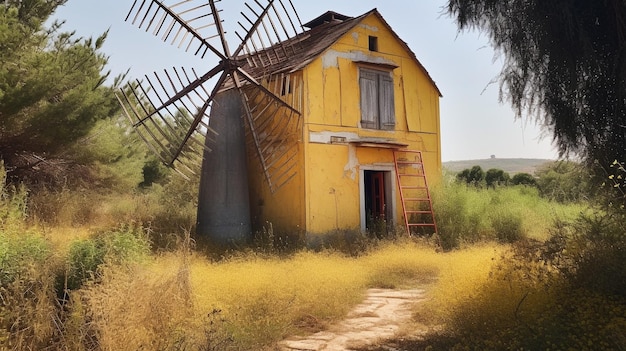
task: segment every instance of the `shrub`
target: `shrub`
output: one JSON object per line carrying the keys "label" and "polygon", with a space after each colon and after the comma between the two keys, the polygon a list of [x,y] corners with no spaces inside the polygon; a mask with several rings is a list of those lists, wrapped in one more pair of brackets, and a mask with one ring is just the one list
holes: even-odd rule
{"label": "shrub", "polygon": [[147,160],[142,168],[143,181],[138,185],[141,187],[150,187],[154,183],[163,182],[167,174],[167,170],[163,164],[156,158],[152,158]]}
{"label": "shrub", "polygon": [[490,350],[529,350],[566,349],[621,350],[626,348],[626,318],[626,272],[624,264],[626,248],[622,222],[605,213],[592,212],[582,215],[577,221],[556,221],[553,230],[553,236],[544,242],[529,240],[518,241],[509,252],[503,255],[482,285],[476,289],[466,292],[459,302],[445,310],[444,319],[438,322],[447,326],[443,332],[429,336],[423,341],[410,344],[405,349],[421,349],[425,348],[457,350],[471,349]]}
{"label": "shrub", "polygon": [[537,182],[536,181],[535,177],[528,173],[522,173],[516,173],[511,179],[511,184],[514,185],[520,185],[535,186]]}
{"label": "shrub", "polygon": [[617,215],[624,216],[624,212],[626,209],[626,163],[615,160],[605,171],[605,178],[602,180],[600,190],[597,199],[604,209]]}
{"label": "shrub", "polygon": [[[53,335],[53,318],[55,314],[55,307],[54,281],[58,272],[58,266],[53,258],[51,247],[45,239],[38,233],[13,223],[9,227],[5,221],[0,226],[0,344],[9,345],[15,350],[38,349]],[[6,203],[0,206],[5,213],[20,212],[15,209],[6,209]]]}
{"label": "shrub", "polygon": [[171,249],[180,239],[181,235],[189,231],[193,232],[196,221],[198,198],[199,175],[189,180],[183,178],[174,172],[172,172],[163,185],[156,183],[153,184],[149,191],[144,194],[140,197],[142,212],[137,214],[135,219],[148,224],[150,228],[150,239],[155,248],[162,248]]}
{"label": "shrub", "polygon": [[458,173],[456,177],[458,182],[464,182],[471,185],[480,186],[485,178],[485,173],[480,166],[476,165],[469,169],[465,169]]}
{"label": "shrub", "polygon": [[28,192],[25,186],[21,184],[16,186],[17,185],[7,184],[7,175],[3,164],[0,160],[0,227],[5,228],[22,227],[23,221],[26,217],[27,213],[27,208]]}
{"label": "shrub", "polygon": [[606,296],[620,296],[626,299],[626,268],[623,266],[626,261],[626,240],[622,239],[621,240],[613,241],[604,240],[590,244],[588,248],[582,252],[574,260],[574,270],[570,271],[568,277],[572,286],[582,288]]}
{"label": "shrub", "polygon": [[487,187],[505,186],[509,183],[510,178],[509,174],[500,169],[493,168],[486,171],[485,180]]}
{"label": "shrub", "polygon": [[72,290],[78,289],[83,283],[89,279],[94,278],[98,267],[104,263],[104,259],[105,253],[104,248],[99,245],[95,240],[87,239],[73,242],[70,246],[69,252],[66,282],[65,288]]}
{"label": "shrub", "polygon": [[96,277],[99,267],[106,262],[118,265],[139,261],[147,257],[150,251],[150,244],[145,233],[145,230],[139,227],[130,225],[121,227],[117,230],[104,232],[97,234],[95,238],[76,241],[70,245],[66,281],[66,288],[72,290],[76,289],[89,279]]}
{"label": "shrub", "polygon": [[[432,193],[433,199],[433,210],[435,213],[438,229],[438,233],[440,244],[444,250],[448,250],[458,248],[460,244],[461,238],[467,228],[468,220],[467,198],[463,192],[468,190],[456,184],[448,184],[446,186],[434,189]],[[453,187],[457,191],[452,190]]]}
{"label": "shrub", "polygon": [[477,292],[466,299],[449,321],[448,340],[446,349],[455,350],[471,349],[488,350],[546,350],[550,349],[577,350],[619,350],[626,346],[624,339],[626,304],[611,297],[580,290],[567,289],[556,277],[539,279],[537,275],[539,262],[519,261],[520,257],[513,259],[505,259],[499,267],[492,272],[491,279]]}
{"label": "shrub", "polygon": [[26,231],[15,233],[9,233],[0,228],[0,285],[4,286],[27,274],[31,269],[40,265],[44,264],[51,254],[51,251],[47,241],[37,234]]}
{"label": "shrub", "polygon": [[444,250],[459,248],[462,243],[474,243],[492,238],[493,232],[489,218],[489,213],[493,212],[495,204],[490,204],[496,195],[483,190],[456,183],[451,183],[433,190],[433,207],[436,217],[440,244]]}
{"label": "shrub", "polygon": [[456,249],[465,243],[474,243],[487,240],[497,240],[504,243],[513,242],[527,236],[543,240],[547,237],[547,232],[552,224],[554,218],[573,219],[584,208],[578,204],[559,204],[540,198],[537,189],[532,187],[503,187],[492,190],[482,189],[453,182],[432,189],[433,207],[437,222],[439,239],[444,250]]}
{"label": "shrub", "polygon": [[34,222],[63,227],[78,226],[101,228],[109,228],[132,222],[140,222],[151,229],[148,233],[155,248],[173,249],[186,231],[192,231],[196,220],[197,198],[197,185],[195,181],[189,182],[176,174],[169,177],[164,185],[156,183],[145,189],[123,194],[84,189],[80,191],[74,191],[70,189],[52,190],[40,189],[31,195],[29,213]]}
{"label": "shrub", "polygon": [[39,189],[33,193],[30,199],[30,209],[29,213],[33,220],[38,223],[43,223],[56,226],[77,226],[86,225],[98,221],[98,207],[102,206],[104,199],[102,195],[95,192],[83,191],[73,191],[68,188],[64,187],[65,188],[52,190],[44,189]]}
{"label": "shrub", "polygon": [[498,242],[503,243],[513,243],[526,237],[523,227],[523,220],[520,214],[505,210],[501,210],[495,212],[491,217],[491,225],[495,233],[495,236]]}
{"label": "shrub", "polygon": [[53,334],[54,294],[53,284],[57,267],[53,259],[50,245],[40,234],[26,227],[24,221],[26,214],[28,194],[25,187],[6,184],[6,172],[0,162],[0,344],[2,349],[6,346],[16,350],[39,349]]}
{"label": "shrub", "polygon": [[557,162],[548,163],[538,169],[535,173],[537,177],[536,182],[541,195],[548,199],[560,202],[575,202],[585,200],[590,197],[588,188],[589,174],[583,165],[569,161],[555,161]]}
{"label": "shrub", "polygon": [[556,233],[562,237],[562,244],[559,251],[559,268],[564,274],[572,288],[585,290],[604,295],[617,296],[626,299],[626,267],[624,263],[626,259],[626,239],[623,226],[622,218],[602,212],[581,213],[575,222],[562,224]]}
{"label": "shrub", "polygon": [[22,233],[17,236],[8,237],[3,232],[0,236],[0,247],[4,250],[0,254],[0,325],[0,345],[5,345],[15,350],[41,349],[52,336],[54,332],[54,319],[56,315],[55,304],[54,281],[58,272],[57,265],[53,259],[49,248],[45,240],[35,234]]}

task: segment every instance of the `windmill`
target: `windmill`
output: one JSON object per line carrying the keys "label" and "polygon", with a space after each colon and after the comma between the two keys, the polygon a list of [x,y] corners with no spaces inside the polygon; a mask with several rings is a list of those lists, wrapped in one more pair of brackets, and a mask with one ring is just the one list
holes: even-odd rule
{"label": "windmill", "polygon": [[[251,232],[246,153],[252,151],[271,191],[276,192],[296,174],[296,151],[301,132],[301,84],[299,78],[280,70],[281,65],[300,50],[299,43],[303,27],[291,0],[255,0],[244,5],[234,31],[227,31],[222,15],[229,10],[217,7],[221,0],[135,0],[125,20],[163,40],[199,57],[217,59],[217,64],[205,71],[177,68],[146,76],[127,85],[117,94],[120,104],[138,134],[163,163],[186,175],[194,174],[194,165],[202,158],[197,231],[220,243],[245,240]],[[238,46],[229,46],[234,41]]]}

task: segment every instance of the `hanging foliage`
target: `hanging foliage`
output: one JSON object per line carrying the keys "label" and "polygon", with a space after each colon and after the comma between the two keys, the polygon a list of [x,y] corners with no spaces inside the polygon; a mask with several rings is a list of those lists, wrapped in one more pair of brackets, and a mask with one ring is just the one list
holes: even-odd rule
{"label": "hanging foliage", "polygon": [[447,11],[456,21],[460,30],[475,29],[488,34],[491,44],[503,59],[504,65],[500,74],[501,100],[510,102],[520,117],[526,113],[537,118],[540,123],[552,133],[554,141],[562,156],[571,155],[580,156],[589,161],[597,160],[605,168],[615,160],[626,160],[626,2],[619,0],[503,0],[449,0]]}

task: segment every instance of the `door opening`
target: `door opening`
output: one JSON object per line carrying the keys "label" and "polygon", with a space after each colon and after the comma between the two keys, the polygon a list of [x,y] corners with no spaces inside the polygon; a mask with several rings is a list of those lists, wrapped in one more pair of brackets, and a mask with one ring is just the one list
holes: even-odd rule
{"label": "door opening", "polygon": [[370,233],[378,235],[386,234],[387,230],[387,224],[391,222],[391,207],[390,184],[391,172],[387,171],[364,170],[364,199],[366,222],[366,228]]}

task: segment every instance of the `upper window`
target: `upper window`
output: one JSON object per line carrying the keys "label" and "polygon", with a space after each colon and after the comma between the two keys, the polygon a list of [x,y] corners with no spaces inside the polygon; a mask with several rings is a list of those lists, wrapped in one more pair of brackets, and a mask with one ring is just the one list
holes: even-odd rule
{"label": "upper window", "polygon": [[369,50],[372,51],[377,52],[378,50],[378,38],[374,36],[370,36],[368,37],[369,45]]}
{"label": "upper window", "polygon": [[391,72],[367,69],[361,68],[360,74],[361,127],[372,129],[393,130],[395,126],[395,114],[394,91],[393,77]]}

